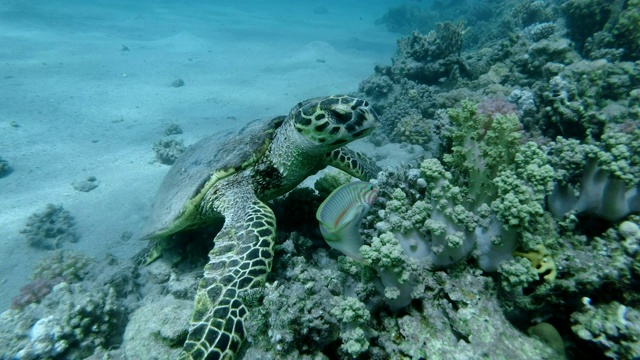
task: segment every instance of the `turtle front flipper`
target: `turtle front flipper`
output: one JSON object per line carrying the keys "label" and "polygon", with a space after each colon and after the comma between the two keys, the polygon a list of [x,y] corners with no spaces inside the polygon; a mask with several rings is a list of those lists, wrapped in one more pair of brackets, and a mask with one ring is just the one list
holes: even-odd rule
{"label": "turtle front flipper", "polygon": [[209,254],[209,263],[205,266],[203,278],[199,283],[188,336],[179,359],[233,359],[245,338],[244,321],[248,311],[242,300],[249,290],[261,287],[271,269],[275,236],[275,217],[271,209],[257,198],[248,185],[238,183],[237,178],[232,182],[225,179],[203,201],[204,209],[210,208],[225,215],[224,226],[215,238],[215,245]]}
{"label": "turtle front flipper", "polygon": [[363,154],[352,150],[346,147],[341,147],[326,154],[325,160],[327,165],[334,167],[343,171],[354,177],[358,178],[364,181],[368,181],[377,178],[379,172],[382,170],[374,161]]}

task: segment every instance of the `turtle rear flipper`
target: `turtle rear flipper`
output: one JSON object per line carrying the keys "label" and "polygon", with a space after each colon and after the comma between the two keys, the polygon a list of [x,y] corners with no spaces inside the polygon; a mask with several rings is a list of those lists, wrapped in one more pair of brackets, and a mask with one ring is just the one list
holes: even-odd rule
{"label": "turtle rear flipper", "polygon": [[209,255],[209,263],[205,266],[203,278],[199,283],[188,336],[179,359],[220,359],[233,358],[239,349],[245,337],[244,321],[248,311],[242,300],[243,295],[252,289],[262,287],[272,265],[275,236],[275,217],[271,209],[257,198],[253,192],[235,182],[231,184],[223,184],[205,203],[210,204],[219,212],[225,215],[225,222],[222,229],[215,238],[215,244]]}

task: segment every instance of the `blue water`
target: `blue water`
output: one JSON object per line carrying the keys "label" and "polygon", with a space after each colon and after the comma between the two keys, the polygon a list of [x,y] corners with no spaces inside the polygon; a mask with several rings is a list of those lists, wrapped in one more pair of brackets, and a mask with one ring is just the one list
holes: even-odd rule
{"label": "blue water", "polygon": [[[54,2],[32,1],[5,1],[0,6],[0,156],[9,162],[14,171],[0,180],[0,250],[5,255],[0,263],[0,308],[7,308],[19,287],[26,282],[32,265],[48,253],[27,246],[20,232],[30,214],[43,210],[47,203],[62,204],[76,219],[80,241],[63,245],[99,257],[108,252],[127,257],[143,246],[143,242],[117,243],[123,231],[138,232],[166,166],[156,163],[151,148],[168,124],[176,123],[183,127],[186,144],[191,143],[207,134],[261,117],[285,114],[296,102],[310,97],[355,91],[360,81],[370,74],[375,63],[389,63],[398,36],[373,23],[390,4],[383,2],[329,2],[321,4],[310,1],[273,2],[197,1],[68,1]],[[75,191],[70,184],[94,175],[100,186],[88,194]],[[186,85],[178,89],[169,85],[179,77]]]}

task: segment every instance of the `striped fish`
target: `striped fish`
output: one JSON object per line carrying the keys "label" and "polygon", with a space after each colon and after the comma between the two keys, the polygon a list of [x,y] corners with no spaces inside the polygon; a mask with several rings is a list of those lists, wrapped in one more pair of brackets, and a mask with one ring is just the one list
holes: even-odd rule
{"label": "striped fish", "polygon": [[320,230],[327,244],[333,248],[354,259],[361,260],[359,253],[359,249],[363,244],[359,231],[361,221],[368,212],[378,195],[379,189],[377,185],[362,181],[355,181],[343,185],[334,190],[325,200],[320,206],[317,211],[316,216],[320,224]]}

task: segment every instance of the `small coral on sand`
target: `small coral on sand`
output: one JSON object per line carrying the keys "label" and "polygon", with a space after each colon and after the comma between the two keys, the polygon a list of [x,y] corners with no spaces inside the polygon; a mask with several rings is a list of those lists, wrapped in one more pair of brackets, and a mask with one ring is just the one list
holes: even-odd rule
{"label": "small coral on sand", "polygon": [[58,249],[66,242],[77,242],[79,238],[76,232],[75,225],[75,220],[71,214],[60,205],[47,204],[45,211],[35,213],[29,217],[24,229],[20,231],[25,237],[29,245],[35,247],[49,250]]}
{"label": "small coral on sand", "polygon": [[3,159],[0,156],[0,178],[1,178],[8,175],[9,174],[13,171],[13,169],[10,165],[8,161]]}
{"label": "small coral on sand", "polygon": [[175,161],[186,149],[184,145],[184,141],[179,139],[175,139],[170,137],[166,137],[159,140],[153,145],[153,149],[156,154],[156,159],[161,163],[167,165],[172,165]]}

